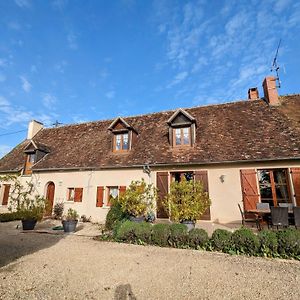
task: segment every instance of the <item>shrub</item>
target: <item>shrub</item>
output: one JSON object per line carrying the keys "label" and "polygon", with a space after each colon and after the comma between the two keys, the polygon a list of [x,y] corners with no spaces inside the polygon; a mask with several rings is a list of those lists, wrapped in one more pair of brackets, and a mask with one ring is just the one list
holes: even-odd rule
{"label": "shrub", "polygon": [[300,231],[295,229],[288,229],[284,230],[281,230],[277,232],[278,244],[278,253],[283,257],[291,257],[300,259]]}
{"label": "shrub", "polygon": [[4,213],[0,214],[0,222],[8,222],[18,220],[20,220],[20,217],[18,213],[16,212],[12,212],[8,213]]}
{"label": "shrub", "polygon": [[63,215],[64,207],[64,203],[62,202],[58,203],[57,202],[54,206],[53,211],[55,220],[56,219],[61,219],[62,215]]}
{"label": "shrub", "polygon": [[258,254],[259,243],[259,239],[250,229],[243,227],[234,232],[232,235],[231,239],[233,244],[234,249],[237,254],[243,253],[241,254],[253,255],[253,256]]}
{"label": "shrub", "polygon": [[136,242],[140,244],[143,243],[150,243],[151,241],[151,232],[152,226],[150,223],[142,222],[143,223],[139,223],[135,224],[138,225],[134,227],[135,241]]}
{"label": "shrub", "polygon": [[212,248],[215,250],[220,251],[227,253],[232,249],[232,243],[231,239],[232,233],[229,231],[222,229],[216,229],[213,233],[211,239]]}
{"label": "shrub", "polygon": [[156,245],[161,246],[163,247],[168,246],[168,240],[170,233],[170,225],[168,224],[154,224],[152,228],[151,242]]}
{"label": "shrub", "polygon": [[169,213],[171,219],[177,222],[186,221],[194,221],[200,218],[201,215],[206,211],[210,204],[210,200],[207,192],[204,191],[203,186],[201,182],[192,180],[188,181],[185,178],[179,182],[175,181],[171,183],[170,189],[170,193],[167,195],[163,204],[165,208]]}
{"label": "shrub", "polygon": [[276,233],[272,231],[268,230],[263,230],[258,233],[258,237],[260,242],[260,251],[261,255],[268,257],[273,257],[277,256],[278,250],[278,242]]}
{"label": "shrub", "polygon": [[188,239],[189,245],[192,248],[197,249],[205,247],[206,243],[210,240],[209,239],[207,232],[203,229],[195,228],[189,231]]}
{"label": "shrub", "polygon": [[136,238],[135,232],[136,228],[139,224],[134,222],[128,221],[124,221],[126,222],[122,222],[118,228],[115,235],[115,239],[118,241],[129,242],[133,242],[137,239]]}
{"label": "shrub", "polygon": [[127,213],[124,213],[119,202],[117,201],[112,201],[111,206],[107,214],[105,224],[105,228],[108,230],[113,230],[117,223],[118,223],[123,220],[127,220],[129,217]]}
{"label": "shrub", "polygon": [[169,232],[170,230],[169,237],[169,244],[173,247],[183,248],[188,246],[188,233],[187,226],[183,224],[171,224],[169,227]]}
{"label": "shrub", "polygon": [[78,212],[75,209],[69,208],[66,215],[63,218],[64,220],[69,221],[73,221],[78,220],[79,216]]}
{"label": "shrub", "polygon": [[118,201],[120,204],[122,211],[132,216],[137,217],[145,216],[147,213],[147,211],[151,211],[154,201],[155,203],[157,193],[155,189],[152,184],[147,184],[143,178],[141,181],[132,181],[131,183],[124,193],[120,196]]}

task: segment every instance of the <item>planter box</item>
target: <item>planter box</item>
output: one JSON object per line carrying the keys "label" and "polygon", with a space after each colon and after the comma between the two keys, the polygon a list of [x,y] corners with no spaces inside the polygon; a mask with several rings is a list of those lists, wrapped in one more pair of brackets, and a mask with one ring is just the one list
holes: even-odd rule
{"label": "planter box", "polygon": [[34,229],[37,222],[37,220],[22,220],[22,226],[23,230],[32,230]]}
{"label": "planter box", "polygon": [[64,232],[69,233],[71,233],[75,232],[77,223],[78,223],[78,220],[74,220],[66,221],[68,220],[63,220],[62,223],[64,230]]}

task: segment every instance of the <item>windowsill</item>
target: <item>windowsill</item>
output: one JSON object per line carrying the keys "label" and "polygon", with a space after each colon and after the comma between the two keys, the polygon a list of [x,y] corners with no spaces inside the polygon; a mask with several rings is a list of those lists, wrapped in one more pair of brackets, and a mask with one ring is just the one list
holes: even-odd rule
{"label": "windowsill", "polygon": [[130,152],[130,150],[113,150],[113,153],[116,154],[126,154]]}

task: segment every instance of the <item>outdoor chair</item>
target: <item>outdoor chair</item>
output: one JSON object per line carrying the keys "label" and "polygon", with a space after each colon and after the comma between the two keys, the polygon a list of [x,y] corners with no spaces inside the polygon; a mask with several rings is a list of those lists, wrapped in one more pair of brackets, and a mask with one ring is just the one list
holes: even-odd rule
{"label": "outdoor chair", "polygon": [[245,213],[242,209],[239,203],[238,205],[241,215],[242,219],[242,225],[245,226],[247,222],[251,223],[255,223],[258,230],[260,231],[261,229],[260,224],[260,220],[258,216],[254,214],[252,218],[246,217]]}
{"label": "outdoor chair", "polygon": [[300,228],[300,207],[293,207],[293,211],[294,217],[295,226],[297,229]]}
{"label": "outdoor chair", "polygon": [[270,206],[269,203],[257,203],[256,206],[257,210],[270,210]]}
{"label": "outdoor chair", "polygon": [[278,203],[279,207],[289,207],[287,208],[291,209],[293,208],[293,204],[291,203],[279,203],[279,205]]}
{"label": "outdoor chair", "polygon": [[272,229],[275,225],[276,226],[278,230],[278,227],[287,227],[289,226],[288,213],[288,207],[271,207],[271,223]]}

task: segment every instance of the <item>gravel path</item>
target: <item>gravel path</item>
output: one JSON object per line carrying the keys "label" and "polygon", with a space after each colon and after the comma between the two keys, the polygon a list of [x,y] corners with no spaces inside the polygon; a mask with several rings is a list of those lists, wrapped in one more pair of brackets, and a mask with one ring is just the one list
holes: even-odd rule
{"label": "gravel path", "polygon": [[149,247],[95,241],[88,237],[73,235],[66,236],[35,233],[22,233],[9,225],[0,224],[0,299],[254,299],[258,298],[267,299],[300,299],[300,262],[294,261],[275,260],[237,256],[197,251]]}

